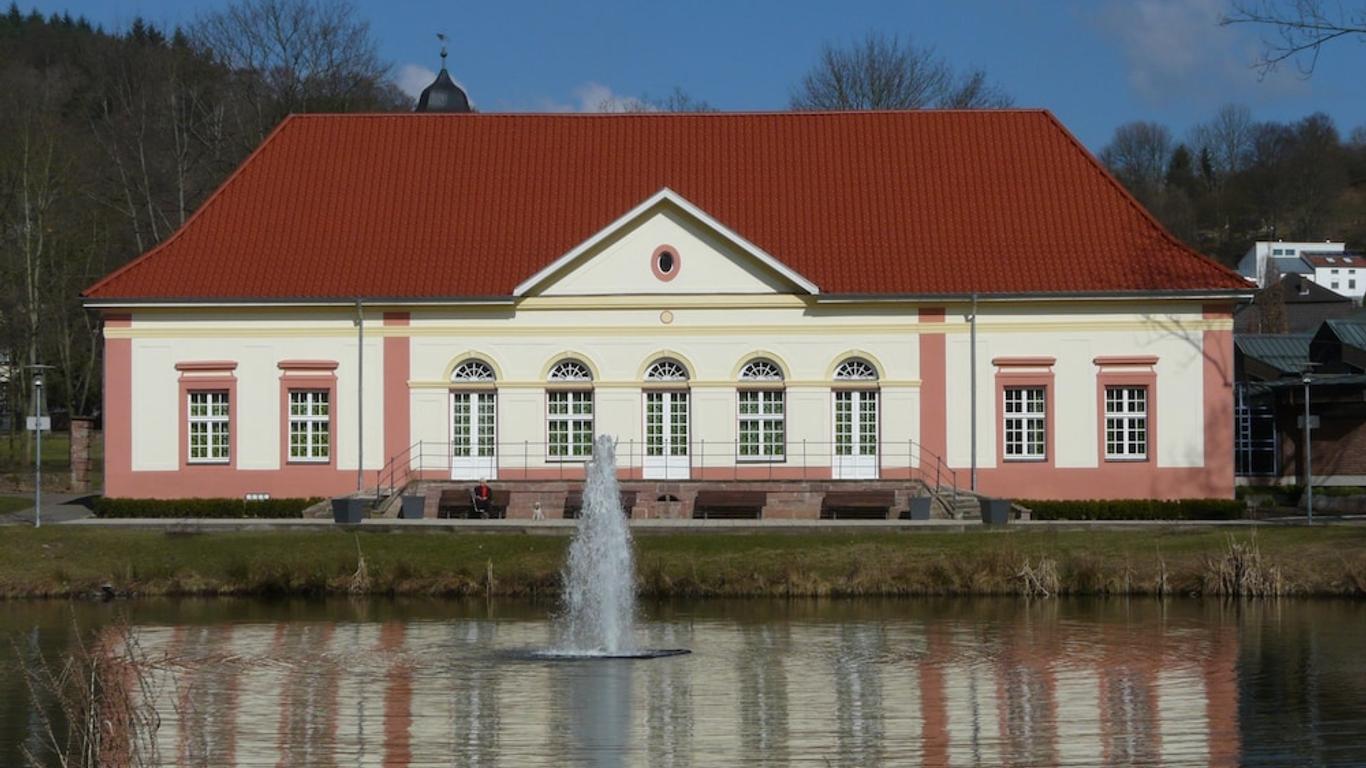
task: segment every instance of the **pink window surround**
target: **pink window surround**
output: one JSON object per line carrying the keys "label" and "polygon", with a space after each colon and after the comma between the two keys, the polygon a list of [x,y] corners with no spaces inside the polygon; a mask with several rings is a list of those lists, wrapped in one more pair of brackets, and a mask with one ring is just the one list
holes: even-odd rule
{"label": "pink window surround", "polygon": [[[179,462],[180,469],[190,477],[200,477],[218,475],[235,471],[238,460],[238,419],[239,403],[237,395],[237,379],[233,372],[237,366],[236,361],[196,361],[177,363],[175,367],[181,374],[178,381],[179,399],[179,420],[178,424]],[[190,393],[202,391],[226,392],[228,397],[229,461],[220,463],[192,463],[189,459],[188,399]]]}
{"label": "pink window surround", "polygon": [[[663,244],[655,249],[650,258],[651,271],[658,280],[666,282],[673,280],[681,270],[681,257],[678,250],[671,245]],[[667,272],[662,271],[659,265],[660,255],[666,252],[672,254],[672,268]]]}
{"label": "pink window surround", "polygon": [[[1098,456],[1102,462],[1118,466],[1154,464],[1157,441],[1157,375],[1154,367],[1158,359],[1156,356],[1112,356],[1094,358],[1093,362],[1098,368],[1097,377]],[[1112,458],[1107,456],[1105,394],[1108,387],[1144,388],[1146,392],[1146,453],[1144,458]]]}
{"label": "pink window surround", "polygon": [[[1026,473],[1041,467],[1052,469],[1055,461],[1055,447],[1054,442],[1056,415],[1055,411],[1053,357],[996,357],[992,362],[997,368],[995,379],[995,404],[996,457],[998,467],[1013,466]],[[1044,388],[1045,398],[1045,445],[1043,458],[1007,458],[1005,454],[1005,389],[1019,387]]]}
{"label": "pink window surround", "polygon": [[322,360],[282,360],[276,366],[283,371],[327,371],[331,372],[336,370],[338,366],[338,361]]}
{"label": "pink window surround", "polygon": [[[336,377],[334,372],[338,365],[337,361],[311,360],[287,360],[279,362],[278,367],[282,372],[280,378],[280,465],[294,471],[307,471],[311,468],[329,471],[335,469],[337,457],[336,442]],[[328,457],[326,461],[314,461],[294,459],[290,456],[289,431],[290,391],[324,391],[328,393]]]}

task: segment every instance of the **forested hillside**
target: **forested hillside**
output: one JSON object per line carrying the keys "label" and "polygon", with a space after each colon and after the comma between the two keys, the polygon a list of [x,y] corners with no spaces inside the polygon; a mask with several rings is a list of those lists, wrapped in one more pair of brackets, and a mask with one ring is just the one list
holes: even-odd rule
{"label": "forested hillside", "polygon": [[162,30],[139,19],[123,30],[105,30],[68,15],[45,17],[12,4],[0,19],[0,374],[7,413],[26,410],[30,362],[55,366],[48,376],[49,405],[76,414],[91,414],[99,409],[98,319],[81,307],[77,293],[106,273],[148,249],[175,231],[237,164],[289,112],[407,110],[412,102],[393,85],[364,23],[352,17],[348,6],[315,4],[297,0],[245,0],[198,19],[188,29]]}
{"label": "forested hillside", "polygon": [[1185,138],[1178,140],[1167,126],[1152,122],[1133,122],[1120,126],[1099,156],[1124,185],[1179,238],[1228,265],[1234,264],[1257,239],[1344,240],[1350,248],[1366,248],[1366,127],[1357,127],[1345,141],[1329,116],[1318,112],[1293,123],[1256,122],[1246,106],[1225,105],[1210,120],[1192,127]]}

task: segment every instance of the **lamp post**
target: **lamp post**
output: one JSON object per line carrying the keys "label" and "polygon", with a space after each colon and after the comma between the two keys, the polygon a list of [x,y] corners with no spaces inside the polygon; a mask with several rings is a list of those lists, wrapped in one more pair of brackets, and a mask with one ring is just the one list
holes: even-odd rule
{"label": "lamp post", "polygon": [[1311,437],[1310,396],[1310,390],[1311,378],[1307,370],[1302,373],[1304,407],[1303,428],[1303,437],[1305,456],[1305,472],[1307,500],[1307,522],[1312,525],[1313,519],[1312,453]]}
{"label": "lamp post", "polygon": [[35,522],[35,528],[41,527],[41,497],[42,429],[42,413],[43,373],[39,371],[33,375],[34,401],[34,422],[36,444],[35,455],[35,502],[34,506]]}

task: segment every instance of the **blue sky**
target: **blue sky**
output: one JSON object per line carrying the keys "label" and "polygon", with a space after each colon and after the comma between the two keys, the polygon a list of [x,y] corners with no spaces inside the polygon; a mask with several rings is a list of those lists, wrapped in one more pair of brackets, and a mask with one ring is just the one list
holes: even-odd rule
{"label": "blue sky", "polygon": [[[1049,108],[1095,151],[1107,142],[1115,126],[1136,118],[1165,122],[1179,137],[1226,101],[1245,103],[1260,120],[1294,120],[1316,110],[1330,114],[1344,134],[1366,121],[1366,44],[1347,39],[1326,50],[1312,78],[1302,78],[1292,66],[1262,79],[1250,66],[1259,49],[1261,31],[1217,26],[1231,0],[977,0],[884,2],[791,0],[689,0],[667,3],[645,0],[455,2],[451,0],[352,0],[360,15],[370,22],[381,52],[404,87],[421,89],[439,63],[434,32],[444,31],[452,37],[450,69],[483,111],[550,111],[591,109],[609,98],[664,97],[677,86],[723,110],[785,109],[790,90],[815,60],[824,42],[846,43],[872,30],[911,37],[917,44],[931,45],[958,66],[981,66],[1023,106]],[[82,14],[108,28],[122,27],[139,15],[166,26],[186,23],[223,0],[30,0],[20,6]]]}

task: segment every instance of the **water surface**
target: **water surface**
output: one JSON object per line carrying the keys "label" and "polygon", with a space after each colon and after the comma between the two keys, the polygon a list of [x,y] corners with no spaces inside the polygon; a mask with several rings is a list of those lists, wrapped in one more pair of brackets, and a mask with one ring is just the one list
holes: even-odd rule
{"label": "water surface", "polygon": [[527,657],[555,642],[551,605],[499,600],[492,603],[408,600],[265,601],[223,599],[102,604],[0,603],[0,634],[7,650],[0,668],[0,765],[20,765],[19,746],[42,746],[31,700],[14,668],[15,653],[57,655],[70,642],[72,619],[89,628],[127,615],[147,660],[148,697],[160,716],[156,739],[161,764],[202,766],[747,766],[1360,765],[1366,763],[1366,608],[1355,602],[1285,600],[1275,603],[1128,600],[1044,601],[997,600],[727,601],[646,606],[637,633],[641,647],[693,649],[689,656],[641,661],[550,662]]}

